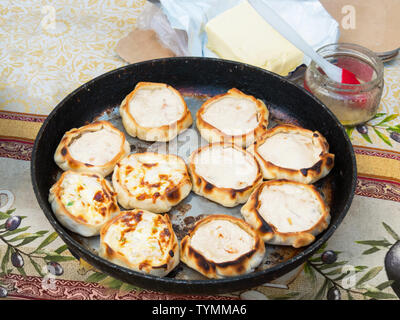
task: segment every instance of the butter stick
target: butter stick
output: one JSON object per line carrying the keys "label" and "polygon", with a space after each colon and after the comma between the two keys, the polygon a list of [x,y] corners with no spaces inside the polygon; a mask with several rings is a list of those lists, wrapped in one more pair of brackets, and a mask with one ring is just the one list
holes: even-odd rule
{"label": "butter stick", "polygon": [[295,47],[266,22],[248,2],[245,1],[232,8],[224,12],[212,19],[206,24],[205,28],[208,38],[207,47],[222,58],[246,63],[257,66],[284,76],[293,70],[303,62],[303,53]]}

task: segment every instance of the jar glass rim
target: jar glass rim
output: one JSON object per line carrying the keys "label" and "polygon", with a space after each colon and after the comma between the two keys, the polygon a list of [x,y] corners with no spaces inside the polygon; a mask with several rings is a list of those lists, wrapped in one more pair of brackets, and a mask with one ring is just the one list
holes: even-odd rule
{"label": "jar glass rim", "polygon": [[[336,48],[337,52],[330,52],[329,57],[335,56],[335,54],[340,54],[341,52],[340,48],[347,50],[346,54],[356,59],[362,60],[366,63],[370,62],[369,63],[374,69],[376,73],[376,77],[370,81],[359,84],[350,84],[340,83],[333,80],[318,70],[317,65],[313,60],[309,66],[315,72],[317,77],[326,85],[337,90],[352,92],[356,91],[363,91],[375,86],[380,83],[383,77],[384,69],[383,63],[379,57],[375,53],[369,49],[359,45],[350,43],[331,43],[323,46],[317,50],[317,53],[324,57],[324,51],[327,51],[327,49],[332,49]],[[369,61],[368,62],[363,59],[359,56],[357,56],[357,53],[361,54],[367,57]]]}

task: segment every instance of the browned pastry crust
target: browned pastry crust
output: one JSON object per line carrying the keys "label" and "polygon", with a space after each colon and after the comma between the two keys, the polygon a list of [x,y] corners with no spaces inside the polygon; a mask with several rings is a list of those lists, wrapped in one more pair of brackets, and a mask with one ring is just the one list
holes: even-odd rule
{"label": "browned pastry crust", "polygon": [[[98,235],[104,223],[113,216],[119,213],[116,196],[110,183],[100,175],[96,173],[67,171],[62,174],[60,178],[51,188],[49,192],[49,201],[56,217],[60,223],[68,229],[83,236],[89,237],[90,236]],[[84,214],[75,215],[70,212],[74,208],[67,205],[63,199],[64,191],[62,185],[65,178],[72,174],[97,180],[101,186],[101,190],[97,191],[94,197],[90,202],[84,205],[90,205],[98,213],[103,216],[102,223],[94,224],[89,222]],[[77,193],[85,189],[85,185],[73,185]]]}
{"label": "browned pastry crust", "polygon": [[[269,112],[264,102],[250,95],[245,94],[236,88],[232,88],[226,93],[215,96],[207,100],[198,111],[196,117],[196,125],[202,137],[210,143],[217,142],[225,142],[229,143],[232,142],[242,147],[246,147],[252,143],[265,132],[267,128]],[[204,120],[203,116],[209,106],[226,97],[230,97],[250,100],[256,105],[258,124],[252,131],[242,134],[236,135],[230,135],[225,133]]]}
{"label": "browned pastry crust", "polygon": [[[292,125],[287,124],[283,125],[279,125],[272,128],[265,132],[264,135],[253,144],[246,149],[255,156],[261,167],[264,179],[283,179],[296,181],[309,184],[313,183],[329,174],[334,165],[334,154],[329,153],[329,145],[324,137],[317,131],[313,131]],[[294,169],[280,167],[265,159],[259,153],[258,148],[269,138],[278,133],[294,133],[292,132],[303,135],[312,141],[313,145],[320,146],[322,150],[319,156],[319,160],[312,166],[308,168]]]}
{"label": "browned pastry crust", "polygon": [[[281,180],[272,180],[264,182],[256,188],[249,198],[245,205],[241,209],[241,213],[247,223],[251,225],[265,242],[269,244],[286,245],[290,245],[296,248],[306,246],[313,242],[316,236],[327,228],[330,222],[330,211],[321,195],[314,186],[293,181]],[[321,211],[320,219],[310,229],[297,232],[281,232],[277,230],[276,226],[264,219],[259,211],[261,206],[260,196],[264,188],[270,186],[276,186],[283,185],[288,184],[298,186],[310,192],[310,194],[317,199]]]}
{"label": "browned pastry crust", "polygon": [[[149,141],[169,141],[176,137],[180,133],[187,129],[192,124],[193,120],[190,112],[181,94],[176,89],[169,85],[164,83],[144,82],[139,82],[135,87],[135,89],[125,97],[120,106],[120,113],[124,127],[131,137],[137,137],[142,140]],[[129,110],[129,104],[137,92],[141,89],[150,87],[157,88],[157,87],[166,88],[175,94],[179,99],[184,109],[184,111],[180,119],[175,122],[174,123],[157,127],[145,127],[140,125],[135,119]]]}
{"label": "browned pastry crust", "polygon": [[[190,233],[183,238],[181,242],[181,261],[190,267],[196,270],[208,278],[222,278],[235,276],[252,272],[261,262],[265,253],[265,247],[263,241],[253,229],[243,220],[227,215],[211,215],[198,221]],[[216,262],[209,258],[208,259],[191,245],[191,240],[196,231],[203,227],[212,220],[224,220],[229,223],[233,223],[249,234],[254,240],[254,244],[250,251],[243,254],[235,259],[230,261]],[[211,243],[213,241],[210,237]]]}
{"label": "browned pastry crust", "polygon": [[[212,144],[207,145],[198,149],[192,153],[189,159],[189,171],[192,181],[192,189],[195,193],[220,204],[226,207],[233,207],[239,204],[246,202],[253,190],[263,181],[261,169],[255,157],[240,147],[232,143],[217,142]],[[252,160],[254,160],[254,164],[257,168],[257,172],[256,177],[252,183],[241,189],[218,187],[207,180],[196,172],[195,158],[203,151],[208,148],[212,148],[216,146],[222,146],[228,148],[232,148],[244,154]]]}
{"label": "browned pastry crust", "polygon": [[[180,157],[170,154],[164,154],[158,153],[147,152],[132,154],[124,158],[117,165],[112,176],[113,185],[118,196],[118,201],[120,205],[126,209],[138,208],[157,213],[162,213],[167,212],[185,198],[190,193],[192,186],[185,162]],[[174,171],[179,173],[181,177],[179,181],[174,181],[169,173],[163,171],[158,174],[159,180],[154,183],[148,183],[145,177],[146,173],[158,169],[163,162],[170,163]],[[131,179],[139,180],[133,189],[129,189],[126,182],[130,174],[134,174]],[[143,159],[147,159],[145,163]],[[165,183],[168,186],[164,187]]]}
{"label": "browned pastry crust", "polygon": [[[54,160],[63,171],[70,170],[81,172],[90,172],[97,173],[103,176],[106,176],[112,172],[116,163],[130,152],[130,146],[126,139],[124,134],[107,121],[97,121],[90,124],[77,128],[72,129],[65,133],[56,150],[54,156]],[[86,132],[93,132],[101,130],[101,129],[106,128],[120,136],[121,140],[121,147],[119,151],[112,160],[102,165],[95,165],[87,163],[84,163],[73,158],[70,153],[69,148],[72,142]]]}
{"label": "browned pastry crust", "polygon": [[[179,244],[168,215],[155,214],[151,212],[144,210],[135,209],[130,211],[123,211],[105,224],[102,228],[100,234],[100,248],[99,252],[100,256],[114,263],[134,270],[143,273],[159,276],[165,276],[179,264]],[[150,228],[146,234],[152,233],[151,237],[157,236],[157,244],[158,248],[153,248],[156,254],[143,254],[139,259],[130,259],[126,256],[131,252],[135,254],[135,250],[139,250],[141,243],[126,243],[126,236],[130,233],[142,233],[142,228]],[[118,239],[115,238],[114,247],[106,241],[106,235],[112,225],[118,225],[122,228],[118,234]],[[141,227],[137,227],[146,216],[152,218],[152,223]],[[121,247],[130,246],[128,251],[122,253]],[[138,234],[138,241],[146,241],[149,239],[142,238]],[[162,254],[160,258],[155,258],[158,254]],[[162,229],[161,231],[154,229]]]}

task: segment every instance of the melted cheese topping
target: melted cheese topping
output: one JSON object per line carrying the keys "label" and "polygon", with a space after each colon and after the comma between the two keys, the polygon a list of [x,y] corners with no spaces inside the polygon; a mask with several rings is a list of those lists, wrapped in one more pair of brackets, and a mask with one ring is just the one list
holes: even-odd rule
{"label": "melted cheese topping", "polygon": [[168,226],[164,221],[160,215],[155,214],[138,210],[136,214],[128,212],[112,223],[103,238],[103,241],[109,245],[113,250],[121,254],[127,258],[132,265],[136,265],[141,269],[141,264],[149,264],[155,266],[165,263],[169,254],[168,244],[170,243],[171,235],[169,231]]}
{"label": "melted cheese topping", "polygon": [[220,145],[216,145],[201,150],[194,158],[195,170],[198,175],[202,177],[210,183],[221,188],[226,188],[241,189],[253,184],[257,176],[258,167],[256,162],[253,157],[231,147],[224,147]]}
{"label": "melted cheese topping", "polygon": [[210,104],[202,115],[203,120],[228,135],[241,135],[250,132],[256,128],[259,122],[257,117],[258,115],[256,104],[249,99],[232,97],[226,96]]}
{"label": "melted cheese topping", "polygon": [[258,211],[266,222],[275,226],[279,232],[284,232],[282,233],[304,231],[310,229],[318,222],[321,217],[322,208],[317,198],[313,193],[302,187],[294,184],[287,183],[282,185],[273,185],[264,187],[259,197],[261,204]]}
{"label": "melted cheese topping", "polygon": [[237,225],[227,220],[213,220],[199,227],[191,238],[191,244],[192,248],[199,252],[207,259],[219,263],[230,261],[234,260],[253,249],[255,245],[255,239],[244,230]]}
{"label": "melted cheese topping", "polygon": [[297,170],[305,168],[309,168],[319,161],[319,156],[322,151],[321,146],[313,144],[312,138],[298,133],[278,133],[266,139],[264,143],[258,147],[257,151],[261,157],[279,167],[293,169]]}
{"label": "melted cheese topping", "polygon": [[183,115],[184,111],[184,106],[180,98],[173,91],[163,87],[149,87],[145,88],[142,88],[137,91],[129,103],[129,112],[140,126],[147,127],[158,127],[171,124],[178,121]]}
{"label": "melted cheese topping", "polygon": [[102,178],[98,178],[84,174],[70,172],[65,175],[60,187],[60,192],[59,197],[66,210],[80,221],[88,224],[95,225],[104,223],[109,218],[106,214],[108,211],[108,207],[111,201],[105,194],[102,185]]}
{"label": "melted cheese topping", "polygon": [[73,140],[69,147],[69,151],[72,157],[76,160],[93,165],[103,165],[113,160],[120,151],[122,147],[122,139],[118,134],[108,129],[104,128],[100,130],[92,132],[85,132],[79,137]]}
{"label": "melted cheese topping", "polygon": [[143,200],[147,198],[151,198],[155,201],[157,197],[166,192],[168,188],[172,188],[180,183],[186,177],[186,167],[177,161],[175,157],[171,157],[166,160],[163,155],[151,154],[132,154],[121,161],[121,166],[117,169],[120,177],[120,181],[128,190],[133,196],[136,196],[138,200]]}

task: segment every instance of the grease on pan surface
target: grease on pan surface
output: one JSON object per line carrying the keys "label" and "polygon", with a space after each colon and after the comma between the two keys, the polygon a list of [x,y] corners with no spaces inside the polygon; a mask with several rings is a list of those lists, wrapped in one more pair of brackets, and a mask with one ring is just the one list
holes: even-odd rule
{"label": "grease on pan surface", "polygon": [[207,100],[201,107],[197,113],[196,125],[202,137],[209,142],[233,142],[239,146],[246,147],[249,145],[266,130],[268,123],[268,118],[269,112],[264,102],[250,95],[245,94],[236,88],[232,88],[226,93],[215,96]]}
{"label": "grease on pan surface", "polygon": [[304,183],[313,183],[329,174],[334,165],[334,155],[329,152],[329,145],[324,137],[318,132],[305,129],[301,127],[286,124],[276,126],[265,132],[263,136],[247,149],[250,153],[254,154],[262,169],[264,179],[284,179],[296,181]]}
{"label": "grease on pan surface", "polygon": [[262,177],[261,170],[254,156],[232,143],[229,144],[220,142],[211,144],[198,149],[190,155],[189,166],[189,170],[192,178],[193,190],[196,194],[203,196],[226,207],[233,207],[241,203],[246,202],[251,193],[258,184],[262,182]]}
{"label": "grease on pan surface", "polygon": [[181,260],[190,267],[196,270],[208,278],[219,278],[230,277],[251,272],[262,262],[265,252],[265,247],[263,242],[254,230],[243,220],[226,215],[214,214],[198,221],[193,229],[181,242]]}
{"label": "grease on pan surface", "polygon": [[64,171],[69,170],[84,172],[92,172],[101,174],[102,176],[106,176],[112,172],[116,163],[122,158],[130,152],[130,147],[128,142],[126,141],[124,133],[114,127],[110,122],[104,121],[97,121],[90,124],[77,128],[72,129],[65,133],[58,146],[54,155],[54,159],[58,166]]}
{"label": "grease on pan surface", "polygon": [[114,215],[119,213],[116,196],[110,183],[100,175],[95,173],[90,173],[67,171],[62,174],[60,178],[51,188],[49,194],[49,198],[54,214],[63,226],[72,231],[86,237],[98,235],[102,226]]}
{"label": "grease on pan surface", "polygon": [[328,227],[330,220],[329,208],[319,192],[314,186],[297,182],[284,180],[272,180],[263,183],[252,193],[248,201],[241,209],[241,213],[244,218],[260,235],[265,242],[270,244],[285,245],[290,245],[296,248],[308,245],[314,241],[316,236]]}
{"label": "grease on pan surface", "polygon": [[184,100],[179,92],[171,86],[163,83],[143,82],[139,82],[131,93],[125,97],[120,106],[120,113],[122,120],[124,126],[129,135],[147,141],[169,141],[188,128],[193,122],[191,114]]}
{"label": "grease on pan surface", "polygon": [[131,211],[123,211],[117,216],[106,223],[101,230],[100,239],[100,246],[99,255],[119,265],[144,273],[160,276],[164,276],[174,269],[179,262],[179,245],[168,215],[157,214],[144,210],[135,209]]}
{"label": "grease on pan surface", "polygon": [[168,212],[172,206],[176,205],[186,197],[190,193],[192,186],[185,162],[178,156],[171,154],[165,154],[149,152],[131,154],[120,161],[115,168],[112,178],[113,185],[118,196],[118,202],[126,209],[138,208],[158,213]]}

